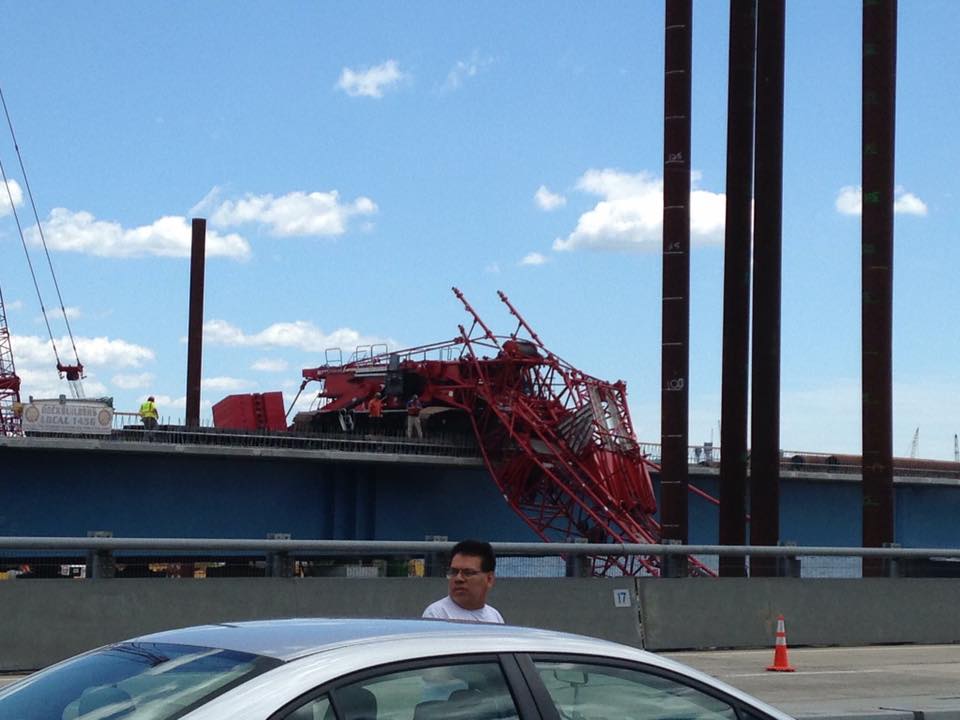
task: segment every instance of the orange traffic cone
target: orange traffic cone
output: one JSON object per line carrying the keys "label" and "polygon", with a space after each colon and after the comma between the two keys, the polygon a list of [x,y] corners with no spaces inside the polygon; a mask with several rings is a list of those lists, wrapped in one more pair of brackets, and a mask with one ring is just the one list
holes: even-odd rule
{"label": "orange traffic cone", "polygon": [[773,665],[767,667],[766,671],[789,672],[794,672],[796,668],[790,667],[788,659],[788,654],[784,618],[782,614],[778,616],[775,644],[775,652]]}

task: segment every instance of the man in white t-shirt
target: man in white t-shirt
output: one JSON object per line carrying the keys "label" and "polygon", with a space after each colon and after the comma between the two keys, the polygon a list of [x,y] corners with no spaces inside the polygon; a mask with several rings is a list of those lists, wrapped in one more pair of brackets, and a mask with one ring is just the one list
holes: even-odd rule
{"label": "man in white t-shirt", "polygon": [[453,547],[450,565],[446,573],[448,580],[448,595],[428,606],[423,613],[423,618],[447,619],[504,624],[503,616],[493,607],[486,604],[486,596],[494,584],[496,559],[490,543],[476,540],[464,540]]}

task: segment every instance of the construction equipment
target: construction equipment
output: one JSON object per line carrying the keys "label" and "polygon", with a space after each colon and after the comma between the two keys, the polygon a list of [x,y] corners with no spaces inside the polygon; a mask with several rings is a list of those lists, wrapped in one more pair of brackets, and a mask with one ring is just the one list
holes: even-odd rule
{"label": "construction equipment", "polygon": [[[606,382],[577,369],[551,352],[501,291],[498,295],[517,325],[512,334],[496,336],[457,288],[452,289],[472,320],[469,329],[459,325],[459,335],[451,340],[394,352],[366,353],[345,363],[304,369],[301,393],[308,383],[319,382],[321,407],[314,412],[297,414],[294,427],[346,431],[364,427],[367,402],[378,392],[384,398],[385,418],[404,421],[406,400],[416,393],[424,405],[428,434],[461,430],[473,433],[494,481],[513,510],[546,542],[659,543],[660,532],[650,471],[659,469],[644,456],[635,437],[627,404],[625,382]],[[625,557],[592,557],[593,574],[660,574],[658,556]],[[692,574],[714,574],[694,557],[689,559]]]}
{"label": "construction equipment", "polygon": [[5,309],[2,293],[0,289],[0,435],[15,435],[20,433],[20,379],[16,373]]}
{"label": "construction equipment", "polygon": [[[44,251],[53,285],[55,289],[75,360],[72,364],[62,362],[53,333],[26,240],[25,234],[11,189],[11,184],[6,169],[0,160],[0,175],[11,212],[14,218],[49,337],[56,362],[56,368],[61,379],[66,378],[74,400],[84,398],[83,386],[84,368],[80,361],[69,320],[43,231],[19,146],[4,96],[0,88],[0,100],[17,157],[23,181],[32,210],[40,242]],[[2,391],[4,374],[8,373],[6,384],[14,385],[13,359],[5,313],[0,306],[0,357],[0,371],[0,393],[12,391]],[[4,418],[0,415],[0,428],[6,428]],[[19,379],[17,379],[17,403],[19,406]],[[0,394],[0,405],[5,396]]]}

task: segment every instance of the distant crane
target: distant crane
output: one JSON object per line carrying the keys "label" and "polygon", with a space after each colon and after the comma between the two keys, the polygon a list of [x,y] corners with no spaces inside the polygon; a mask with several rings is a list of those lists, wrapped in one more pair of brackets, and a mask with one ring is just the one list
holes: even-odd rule
{"label": "distant crane", "polygon": [[958,436],[956,433],[954,436],[954,462],[960,462],[960,443],[958,443]]}
{"label": "distant crane", "polygon": [[917,458],[919,450],[919,430],[920,432],[919,425],[915,430],[912,440],[909,452],[909,458]]}
{"label": "distant crane", "polygon": [[0,436],[19,434],[20,426],[19,410],[20,404],[20,379],[16,374],[2,293],[0,290]]}
{"label": "distant crane", "polygon": [[[27,245],[23,228],[15,206],[6,170],[0,160],[0,174],[17,227],[53,350],[59,377],[67,379],[71,394],[75,399],[84,398],[82,382],[84,369],[78,355],[73,335],[39,217],[21,154],[5,99],[0,88],[0,99],[14,146],[40,238],[72,348],[75,362],[70,365],[61,361]],[[10,337],[4,309],[0,297],[0,407],[6,402],[12,408],[15,402],[19,404],[19,378],[15,375]],[[0,431],[6,431],[5,413],[0,410]],[[6,385],[16,386],[16,390],[4,389]],[[16,400],[11,399],[16,392]],[[15,425],[20,426],[17,418]]]}

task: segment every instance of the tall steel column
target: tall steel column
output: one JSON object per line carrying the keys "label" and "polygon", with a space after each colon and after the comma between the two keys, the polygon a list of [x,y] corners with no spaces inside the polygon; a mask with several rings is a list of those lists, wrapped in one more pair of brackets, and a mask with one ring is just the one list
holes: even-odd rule
{"label": "tall steel column", "polygon": [[192,223],[192,235],[190,277],[190,291],[186,399],[186,426],[191,427],[199,426],[201,390],[202,340],[206,220],[201,218],[193,218]]}
{"label": "tall steel column", "polygon": [[[892,459],[892,298],[893,272],[894,180],[897,0],[863,0],[862,156],[862,367],[863,501],[862,522],[864,547],[875,547],[894,540],[894,505]],[[882,573],[881,564],[864,562],[863,575]]]}
{"label": "tall steel column", "polygon": [[[723,313],[722,384],[721,394],[719,543],[723,545],[746,545],[746,488],[748,456],[747,433],[749,390],[749,324],[750,302],[751,210],[753,186],[753,146],[757,0],[732,0],[730,4],[730,31],[728,69],[728,105]],[[743,556],[721,556],[719,566],[720,576],[745,576],[745,560]]]}
{"label": "tall steel column", "polygon": [[[779,542],[780,391],[781,280],[784,68],[785,0],[764,0],[758,4],[754,240],[753,322],[751,420],[750,493],[751,502],[750,543],[754,545],[775,545]],[[772,575],[777,571],[774,558],[751,558],[751,575]]]}
{"label": "tall steel column", "polygon": [[[663,540],[688,541],[688,391],[689,361],[690,213],[691,77],[692,15],[691,0],[665,0],[664,156],[662,347],[661,430],[662,461],[661,484],[661,524]],[[678,574],[686,574],[682,563],[674,569]]]}

